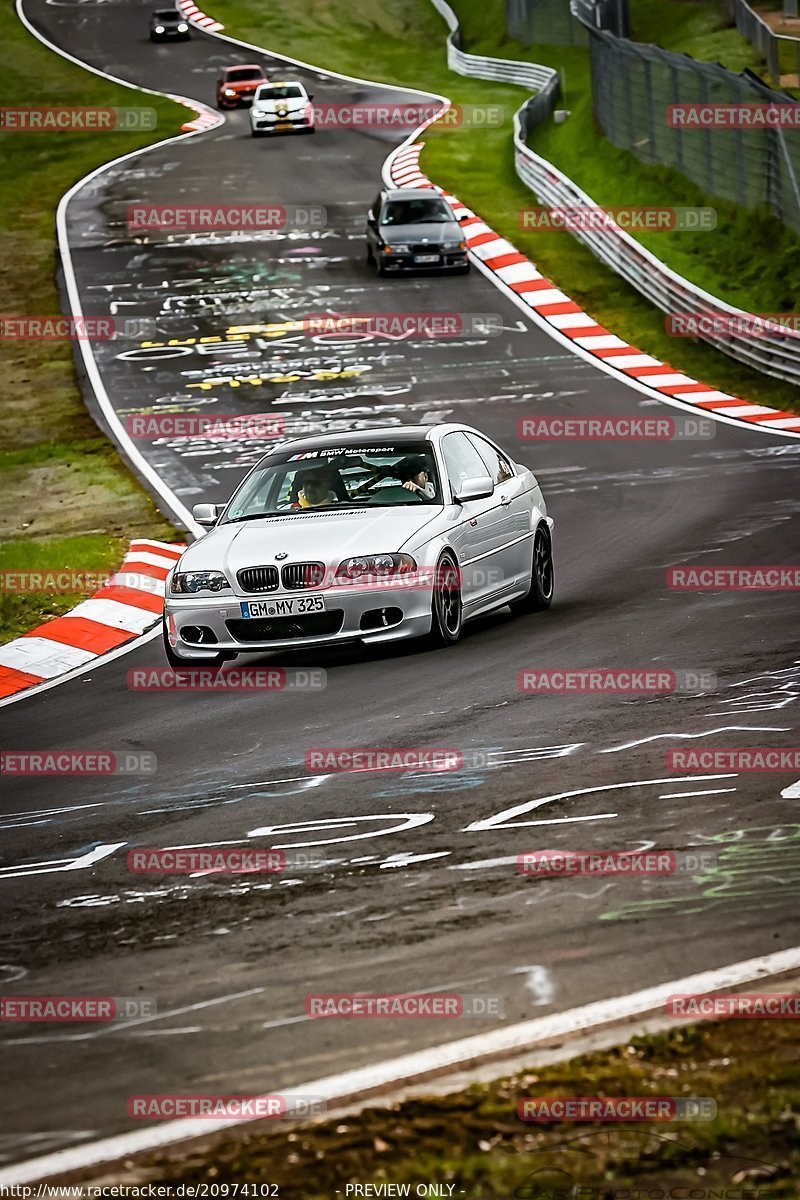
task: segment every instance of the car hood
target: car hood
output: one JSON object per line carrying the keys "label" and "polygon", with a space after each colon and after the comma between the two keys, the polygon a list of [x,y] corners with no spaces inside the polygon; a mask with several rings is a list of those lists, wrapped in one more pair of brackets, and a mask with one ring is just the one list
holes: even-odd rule
{"label": "car hood", "polygon": [[463,240],[463,231],[457,221],[440,223],[436,222],[404,225],[397,225],[389,224],[380,226],[380,234],[387,242],[404,244],[419,243],[426,239],[433,244]]}
{"label": "car hood", "polygon": [[180,561],[180,571],[223,569],[232,581],[243,567],[274,564],[278,553],[287,554],[277,565],[294,562],[317,561],[334,567],[343,559],[353,555],[397,552],[427,524],[439,516],[442,510],[440,505],[416,504],[382,509],[352,510],[338,514],[298,514],[223,525],[212,530],[186,551]]}
{"label": "car hood", "polygon": [[275,115],[280,115],[301,112],[305,109],[309,102],[305,96],[281,100],[276,100],[256,99],[253,106],[256,110]]}

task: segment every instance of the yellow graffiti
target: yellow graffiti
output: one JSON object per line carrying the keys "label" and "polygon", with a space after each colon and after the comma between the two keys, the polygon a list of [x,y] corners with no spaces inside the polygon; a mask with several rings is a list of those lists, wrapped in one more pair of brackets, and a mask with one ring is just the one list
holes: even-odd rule
{"label": "yellow graffiti", "polygon": [[354,367],[338,370],[318,370],[311,372],[262,376],[258,375],[223,377],[206,379],[200,382],[190,383],[186,387],[208,391],[215,387],[228,386],[234,388],[244,385],[258,386],[269,383],[282,384],[297,382],[301,380],[308,380],[318,382],[355,378],[365,373],[370,368],[358,368]]}

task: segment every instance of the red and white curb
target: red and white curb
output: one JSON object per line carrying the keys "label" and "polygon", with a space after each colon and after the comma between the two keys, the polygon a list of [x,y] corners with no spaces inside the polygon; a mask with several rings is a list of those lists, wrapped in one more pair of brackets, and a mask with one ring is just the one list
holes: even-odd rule
{"label": "red and white curb", "polygon": [[433,184],[419,168],[419,156],[425,143],[416,143],[398,150],[389,166],[392,181],[399,187],[433,188],[445,197],[459,217],[467,216],[462,226],[469,250],[483,265],[563,337],[622,376],[652,390],[665,398],[689,404],[703,411],[777,432],[800,432],[800,415],[749,402],[710,387],[630,345],[601,325],[536,269],[532,262],[492,229],[454,196]]}
{"label": "red and white curb", "polygon": [[200,10],[192,0],[178,0],[178,7],[189,22],[209,32],[217,32],[223,30],[225,26]]}
{"label": "red and white curb", "polygon": [[183,552],[185,545],[140,539],[132,541],[119,572],[111,576],[107,585],[63,616],[50,620],[26,634],[0,647],[0,698],[9,696],[67,673],[139,636],[158,622],[164,608],[164,581],[175,562]]}

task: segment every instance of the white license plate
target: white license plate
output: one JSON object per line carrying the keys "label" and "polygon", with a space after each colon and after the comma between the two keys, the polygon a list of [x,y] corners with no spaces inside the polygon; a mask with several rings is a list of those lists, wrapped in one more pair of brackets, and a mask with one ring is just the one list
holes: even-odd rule
{"label": "white license plate", "polygon": [[289,617],[326,611],[325,598],[319,595],[305,597],[273,599],[241,602],[242,617],[248,619],[260,618]]}
{"label": "white license plate", "polygon": [[439,254],[426,254],[424,255],[418,255],[414,256],[414,262],[419,264],[428,263],[435,263],[439,261]]}

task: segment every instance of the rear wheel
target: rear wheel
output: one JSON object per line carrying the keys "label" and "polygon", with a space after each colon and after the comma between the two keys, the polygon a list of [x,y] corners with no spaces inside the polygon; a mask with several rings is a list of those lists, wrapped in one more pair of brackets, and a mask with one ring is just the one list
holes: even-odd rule
{"label": "rear wheel", "polygon": [[538,526],[534,538],[532,568],[530,589],[526,596],[511,602],[510,607],[514,614],[546,610],[551,606],[554,588],[554,571],[552,553],[552,545],[549,530],[543,522]]}
{"label": "rear wheel", "polygon": [[460,639],[463,626],[463,614],[459,570],[453,558],[449,555],[444,555],[437,564],[432,601],[432,623],[429,641],[432,646],[441,647],[454,644]]}

